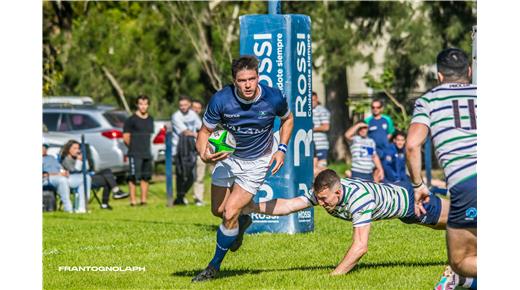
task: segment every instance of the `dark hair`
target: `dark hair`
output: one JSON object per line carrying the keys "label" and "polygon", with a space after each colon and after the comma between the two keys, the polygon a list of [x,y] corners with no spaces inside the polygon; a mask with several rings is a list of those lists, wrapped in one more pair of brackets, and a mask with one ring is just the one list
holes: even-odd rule
{"label": "dark hair", "polygon": [[373,99],[371,103],[372,105],[376,102],[379,102],[382,108],[383,106],[384,108],[384,104],[385,105],[382,99],[374,99],[374,101]]}
{"label": "dark hair", "polygon": [[468,78],[467,74],[469,66],[469,61],[466,53],[459,49],[455,48],[447,48],[440,52],[437,56],[437,71],[441,73],[445,78],[446,80],[450,81],[464,79]]}
{"label": "dark hair", "polygon": [[144,95],[139,95],[136,100],[135,103],[137,106],[139,102],[139,100],[145,100],[149,103],[147,104],[150,104],[150,100],[148,96]]}
{"label": "dark hair", "polygon": [[81,145],[80,144],[78,141],[71,139],[64,145],[60,153],[60,158],[62,162],[69,153],[71,147],[75,144]]}
{"label": "dark hair", "polygon": [[317,93],[314,91],[312,91],[312,96],[316,95],[317,97]]}
{"label": "dark hair", "polygon": [[392,138],[393,139],[394,139],[399,136],[401,136],[405,138],[406,140],[406,136],[407,137],[405,132],[398,130],[397,130],[393,133]]}
{"label": "dark hair", "polygon": [[179,100],[179,102],[185,100],[191,102],[192,102],[192,100],[189,96],[185,95],[181,95],[179,98],[178,102]]}
{"label": "dark hair", "polygon": [[333,187],[335,185],[340,182],[340,178],[339,177],[334,170],[330,169],[326,169],[318,174],[315,179],[313,185],[313,189],[315,193],[319,193],[325,189],[329,189]]}
{"label": "dark hair", "polygon": [[233,79],[235,79],[238,72],[242,70],[255,70],[258,74],[258,67],[259,63],[258,59],[254,56],[250,55],[245,55],[238,58],[239,59],[234,59],[232,63],[232,75]]}
{"label": "dark hair", "polygon": [[200,107],[204,107],[204,105],[202,101],[198,100],[193,100],[192,103],[198,103],[202,106]]}

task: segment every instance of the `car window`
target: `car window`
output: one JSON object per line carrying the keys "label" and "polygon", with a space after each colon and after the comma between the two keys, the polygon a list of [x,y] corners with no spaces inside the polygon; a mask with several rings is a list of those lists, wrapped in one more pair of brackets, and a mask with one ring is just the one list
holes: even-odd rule
{"label": "car window", "polygon": [[[70,125],[70,129],[68,130],[83,130],[96,128],[100,126],[99,123],[90,116],[85,114],[76,113],[72,113],[70,114],[63,114],[64,117],[68,118],[68,124]],[[63,121],[62,124],[64,123]]]}
{"label": "car window", "polygon": [[43,113],[43,123],[45,127],[46,127],[48,131],[57,131],[57,126],[60,113]]}
{"label": "car window", "polygon": [[128,113],[124,111],[108,111],[103,114],[103,115],[111,125],[111,126],[119,128],[123,128],[124,124],[124,123],[128,117]]}

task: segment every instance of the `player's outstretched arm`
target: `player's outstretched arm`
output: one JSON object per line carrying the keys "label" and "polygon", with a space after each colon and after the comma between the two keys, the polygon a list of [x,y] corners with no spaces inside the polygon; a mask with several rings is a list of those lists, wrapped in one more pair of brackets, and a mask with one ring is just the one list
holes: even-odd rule
{"label": "player's outstretched arm", "polygon": [[286,199],[280,198],[267,201],[268,202],[255,203],[251,203],[246,210],[245,213],[252,212],[260,213],[277,216],[282,215],[287,215],[301,210],[313,206],[306,198],[302,197],[294,197],[296,198]]}
{"label": "player's outstretched arm", "polygon": [[351,245],[343,259],[331,274],[332,275],[339,275],[348,273],[358,262],[364,254],[366,254],[368,250],[368,243],[370,228],[371,226],[369,222],[368,224],[360,227],[354,227],[353,232],[353,240]]}

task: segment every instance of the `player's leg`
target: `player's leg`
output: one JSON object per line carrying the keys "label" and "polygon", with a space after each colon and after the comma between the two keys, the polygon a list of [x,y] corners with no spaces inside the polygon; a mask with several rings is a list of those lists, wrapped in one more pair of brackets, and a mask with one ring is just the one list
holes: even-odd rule
{"label": "player's leg", "polygon": [[477,277],[477,229],[460,229],[448,227],[447,234],[448,252],[450,264],[454,271],[459,274],[464,276],[473,277]]}
{"label": "player's leg", "polygon": [[242,188],[238,184],[234,184],[232,190],[227,199],[223,204],[224,205],[223,218],[223,222],[217,230],[217,235],[215,253],[207,268],[205,269],[192,279],[192,282],[201,282],[215,278],[219,270],[223,260],[230,247],[237,237],[239,232],[238,221],[239,214],[244,207],[251,202],[253,195]]}
{"label": "player's leg", "polygon": [[212,214],[218,217],[223,217],[224,207],[230,193],[230,189],[231,189],[235,181],[235,177],[232,171],[233,159],[234,158],[230,157],[217,163],[214,169],[212,174],[211,195],[211,204]]}
{"label": "player's leg", "polygon": [[476,262],[477,258],[477,178],[475,176],[450,188],[451,200],[450,211],[448,216],[447,231],[447,239],[449,260],[451,266],[456,273],[465,276],[472,277],[476,277],[477,273],[477,266]]}
{"label": "player's leg", "polygon": [[223,218],[224,207],[227,200],[230,194],[230,189],[229,187],[225,187],[219,186],[212,184],[211,187],[211,206],[212,214],[217,217]]}

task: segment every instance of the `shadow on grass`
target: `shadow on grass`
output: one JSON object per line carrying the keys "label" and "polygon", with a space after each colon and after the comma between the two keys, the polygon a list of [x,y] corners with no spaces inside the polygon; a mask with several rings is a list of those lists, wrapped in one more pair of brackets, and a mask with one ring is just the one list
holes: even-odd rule
{"label": "shadow on grass", "polygon": [[[333,270],[337,265],[323,265],[321,266],[306,266],[286,268],[260,269],[237,269],[221,270],[218,275],[218,278],[223,278],[243,275],[248,274],[257,274],[271,272],[296,271]],[[430,261],[428,262],[391,262],[369,263],[362,263],[356,266],[351,272],[353,272],[362,269],[383,268],[392,267],[426,267],[447,265],[447,261]],[[191,269],[193,270],[187,270],[174,272],[170,275],[180,277],[193,277],[204,269]]]}

